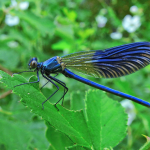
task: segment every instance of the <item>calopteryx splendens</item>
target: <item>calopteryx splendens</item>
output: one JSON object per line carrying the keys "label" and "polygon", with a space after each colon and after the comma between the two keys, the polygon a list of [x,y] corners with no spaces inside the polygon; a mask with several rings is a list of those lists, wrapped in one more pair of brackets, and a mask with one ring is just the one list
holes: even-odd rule
{"label": "calopteryx splendens", "polygon": [[[150,103],[141,99],[135,97],[115,90],[99,84],[89,80],[77,75],[72,72],[74,70],[90,76],[92,76],[96,78],[114,78],[119,77],[130,74],[146,66],[150,63],[150,42],[137,42],[135,43],[127,44],[107,49],[103,50],[96,50],[85,52],[79,52],[67,55],[62,57],[56,56],[53,57],[43,62],[38,62],[37,58],[35,57],[30,60],[29,64],[28,64],[30,69],[35,69],[32,71],[22,71],[25,72],[37,72],[38,81],[32,82],[28,82],[31,83],[36,83],[40,81],[39,75],[39,71],[41,72],[42,76],[48,80],[48,82],[51,82],[57,89],[47,100],[42,103],[43,108],[44,108],[43,104],[55,94],[59,89],[58,85],[55,84],[57,83],[64,87],[64,93],[60,99],[55,105],[64,97],[68,90],[65,83],[56,78],[57,74],[61,73],[67,77],[72,78],[81,82],[89,85],[96,88],[116,95],[125,98],[129,99],[135,102],[150,108]],[[16,86],[18,86],[23,85],[28,83],[24,83],[22,84]],[[51,76],[51,74],[56,74],[56,76]]]}

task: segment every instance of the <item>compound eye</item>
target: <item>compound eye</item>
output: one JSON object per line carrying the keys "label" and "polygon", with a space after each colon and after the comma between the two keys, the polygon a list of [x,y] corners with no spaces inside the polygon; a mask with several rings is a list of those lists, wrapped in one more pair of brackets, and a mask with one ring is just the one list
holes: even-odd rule
{"label": "compound eye", "polygon": [[30,67],[32,68],[36,68],[37,66],[37,61],[33,60],[32,62],[31,60]]}

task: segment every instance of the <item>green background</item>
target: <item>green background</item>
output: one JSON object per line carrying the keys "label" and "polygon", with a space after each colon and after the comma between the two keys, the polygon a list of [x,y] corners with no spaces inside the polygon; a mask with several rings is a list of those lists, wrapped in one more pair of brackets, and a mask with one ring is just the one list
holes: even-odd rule
{"label": "green background", "polygon": [[[150,27],[149,20],[150,22],[149,14],[150,2],[139,0],[124,1],[114,0],[110,1],[82,0],[56,0],[26,0],[30,3],[28,9],[25,10],[19,9],[19,3],[23,1],[18,1],[18,6],[11,7],[11,1],[7,0],[3,1],[0,1],[0,69],[10,74],[26,70],[28,70],[28,62],[33,57],[37,57],[40,62],[45,61],[45,60],[54,56],[62,56],[73,52],[93,50],[110,48],[111,47],[134,42],[150,41],[150,35],[149,33]],[[0,120],[1,131],[3,136],[0,136],[0,149],[7,149],[7,143],[17,145],[18,149],[35,149],[48,149],[49,143],[45,135],[46,128],[45,121],[39,115],[32,113],[30,108],[24,106],[20,101],[20,97],[15,94],[10,92],[4,85],[0,83]],[[148,66],[143,69],[133,74],[124,77],[113,79],[95,79],[87,76],[87,78],[101,84],[148,101],[150,101],[150,82],[149,78],[150,66]],[[138,104],[133,103],[135,106],[133,110],[135,117],[134,121],[128,127],[127,136],[113,149],[130,149],[137,150],[145,143],[145,139],[142,134],[150,136],[150,121],[149,116],[150,110],[147,108]],[[71,109],[78,110],[83,108],[83,103],[85,96],[85,91],[93,88],[63,76],[62,74],[57,77],[64,82],[65,82],[69,90],[65,98],[64,107],[70,108],[72,101],[70,100],[74,99],[78,100],[75,108],[71,106]],[[122,22],[124,17],[129,14],[132,16],[138,15],[140,18],[141,25],[135,32],[129,33],[123,27]],[[11,26],[6,24],[5,19],[8,14],[19,17],[20,21],[17,25]],[[43,94],[47,97],[55,91],[55,87],[49,84],[42,90]],[[105,26],[100,28],[95,18],[100,15],[107,18],[107,22]],[[60,90],[50,101],[51,103],[55,103],[63,92],[63,88],[60,88]],[[116,31],[122,34],[122,38],[117,40],[110,37],[111,33]],[[121,101],[124,99],[110,94],[106,94],[115,101]],[[138,11],[133,13],[129,9],[134,5],[138,7]],[[28,80],[34,73],[24,73],[23,76]],[[47,82],[41,77],[40,86]],[[59,140],[56,135],[55,142]]]}

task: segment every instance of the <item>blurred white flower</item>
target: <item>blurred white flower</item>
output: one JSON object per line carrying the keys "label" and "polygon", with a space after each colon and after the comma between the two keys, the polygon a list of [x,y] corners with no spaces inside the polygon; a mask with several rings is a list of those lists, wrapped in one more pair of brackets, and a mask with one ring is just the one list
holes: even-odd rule
{"label": "blurred white flower", "polygon": [[125,110],[128,115],[128,123],[126,124],[130,125],[135,118],[136,116],[136,114],[134,110],[135,109],[134,106],[131,101],[127,100],[123,100],[122,102],[121,100],[121,104],[125,109]]}
{"label": "blurred white flower", "polygon": [[20,20],[19,17],[10,15],[11,14],[7,14],[5,18],[5,23],[9,26],[14,26],[18,24],[19,24]]}
{"label": "blurred white flower", "polygon": [[29,2],[20,2],[19,4],[19,8],[23,10],[24,10],[28,9],[29,5]]}
{"label": "blurred white flower", "polygon": [[0,36],[0,40],[6,40],[7,39],[7,35],[5,34],[1,34]]}
{"label": "blurred white flower", "polygon": [[14,41],[11,41],[6,44],[11,48],[14,48],[18,47],[18,42]]}
{"label": "blurred white flower", "polygon": [[14,7],[18,6],[17,5],[17,4],[16,0],[11,0],[11,5],[9,6]]}
{"label": "blurred white flower", "polygon": [[107,22],[107,18],[103,16],[99,15],[96,17],[97,24],[98,22],[98,27],[102,28],[103,27],[104,27]]}
{"label": "blurred white flower", "polygon": [[135,31],[141,26],[140,17],[138,16],[133,16],[133,17],[130,15],[126,15],[123,20],[122,23],[123,27],[126,31],[130,33]]}
{"label": "blurred white flower", "polygon": [[117,39],[115,40],[120,39],[122,38],[122,33],[118,32],[114,32],[110,34],[110,37],[113,39]]}
{"label": "blurred white flower", "polygon": [[[8,13],[5,17],[5,23],[9,26],[14,26],[18,24],[19,24],[20,20],[18,16],[13,16],[9,14]],[[10,7],[15,7],[15,8],[19,7],[20,9],[24,10],[28,9],[29,5],[29,2],[23,2],[17,3],[17,1],[15,0],[11,0],[11,4]]]}
{"label": "blurred white flower", "polygon": [[139,12],[138,11],[138,7],[134,5],[135,6],[131,6],[130,8],[130,12],[133,13]]}
{"label": "blurred white flower", "polygon": [[16,3],[18,2],[15,0],[11,0],[11,5],[9,6],[14,7],[18,7],[23,10],[24,10],[28,9],[29,5],[29,2],[25,1],[25,2]]}

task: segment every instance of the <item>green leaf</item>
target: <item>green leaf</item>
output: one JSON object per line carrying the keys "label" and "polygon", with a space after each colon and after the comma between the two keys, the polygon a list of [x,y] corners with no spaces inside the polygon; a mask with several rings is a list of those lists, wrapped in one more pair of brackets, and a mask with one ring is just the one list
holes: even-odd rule
{"label": "green leaf", "polygon": [[49,18],[41,18],[38,16],[32,13],[27,11],[28,12],[19,11],[19,14],[17,10],[16,12],[14,11],[15,14],[22,19],[26,21],[30,24],[35,28],[40,31],[43,35],[46,34],[50,33],[49,34],[51,35],[53,33],[54,29],[54,25],[52,20],[49,20]]}
{"label": "green leaf", "polygon": [[147,142],[139,149],[142,150],[149,150],[150,148],[150,137],[149,137],[145,135],[143,135],[147,140]]}
{"label": "green leaf", "polygon": [[[46,139],[44,135],[44,129],[43,131],[44,126],[43,122],[39,121],[33,122],[31,124],[31,119],[29,122],[26,120],[19,121],[12,116],[9,117],[9,121],[6,115],[5,117],[1,115],[0,126],[1,124],[0,132],[1,136],[0,141],[0,149],[3,150],[8,149],[15,150],[19,148],[20,149],[25,150],[23,149],[28,149],[29,147],[41,149],[47,149],[48,145],[48,141]],[[24,117],[23,115],[22,117]],[[31,113],[30,114],[31,116]]]}
{"label": "green leaf", "polygon": [[10,4],[10,1],[8,0],[4,0],[6,1],[0,1],[0,8],[5,5],[8,4]]}
{"label": "green leaf", "polygon": [[47,138],[51,144],[49,150],[54,150],[59,149],[57,150],[61,149],[59,150],[65,150],[65,146],[66,147],[70,146],[74,144],[68,136],[63,133],[62,133],[53,127],[48,123],[47,122],[47,126],[48,128],[46,134]]}
{"label": "green leaf", "polygon": [[68,10],[67,8],[63,8],[63,11],[66,16],[67,16],[67,18],[73,22],[74,22],[77,16],[76,12],[74,11]]}
{"label": "green leaf", "polygon": [[71,106],[71,110],[79,110],[85,108],[85,101],[81,100],[83,99],[84,99],[84,98],[81,93],[80,91],[74,91],[76,92],[72,92],[70,100]]}
{"label": "green leaf", "polygon": [[85,39],[93,35],[95,31],[95,29],[91,28],[84,30],[80,30],[78,31],[78,35],[83,39]]}
{"label": "green leaf", "polygon": [[74,33],[73,29],[71,25],[63,26],[64,25],[57,27],[55,31],[55,34],[61,37],[62,38],[63,38],[68,41],[73,42],[74,38]]}
{"label": "green leaf", "polygon": [[[44,109],[42,109],[42,103],[46,99],[36,86],[32,84],[26,84],[15,87],[13,86],[28,82],[20,75],[14,75],[14,77],[9,76],[9,75],[2,71],[0,71],[0,81],[10,88],[15,90],[12,91],[19,95],[22,99],[21,101],[27,106],[31,108],[33,112],[39,115],[44,119],[50,123],[53,127],[65,135],[58,135],[61,139],[67,135],[72,142],[77,144],[77,146],[82,146],[86,148],[97,149],[101,149],[113,147],[117,145],[124,137],[126,135],[127,121],[127,116],[119,103],[112,100],[105,95],[104,92],[98,90],[96,91],[90,91],[86,93],[85,108],[84,110],[74,111],[68,110],[61,106],[57,105],[59,112],[48,100],[44,105]],[[49,139],[50,143],[55,144],[51,137]],[[29,80],[33,81],[34,77]],[[49,135],[46,136],[49,137]],[[53,132],[55,131],[50,131]]]}
{"label": "green leaf", "polygon": [[86,112],[88,124],[89,131],[92,138],[92,144],[95,149],[103,149],[107,147],[113,147],[117,145],[121,139],[123,139],[126,134],[126,130],[127,116],[125,115],[124,111],[120,105],[120,103],[114,101],[109,98],[102,92],[99,92],[98,90],[95,92],[89,91],[86,96]]}
{"label": "green leaf", "polygon": [[1,127],[0,128],[0,132],[1,136],[0,141],[0,149],[8,149],[15,150],[19,148],[19,149],[23,149],[28,146],[29,142],[30,144],[31,137],[31,133],[29,132],[25,132],[24,128],[23,128],[22,124],[18,123],[13,123],[10,121],[8,121],[4,119],[2,120],[1,118],[0,123]]}
{"label": "green leaf", "polygon": [[0,50],[0,62],[3,62],[1,64],[5,67],[12,70],[15,69],[19,61],[19,56],[15,51],[11,50]]}
{"label": "green leaf", "polygon": [[67,41],[63,40],[62,40],[58,42],[53,44],[52,47],[52,49],[59,50],[65,50],[69,51],[69,50],[71,46]]}
{"label": "green leaf", "polygon": [[67,150],[91,150],[88,148],[86,148],[82,146],[83,147],[76,145],[74,145],[69,147],[68,146]]}

